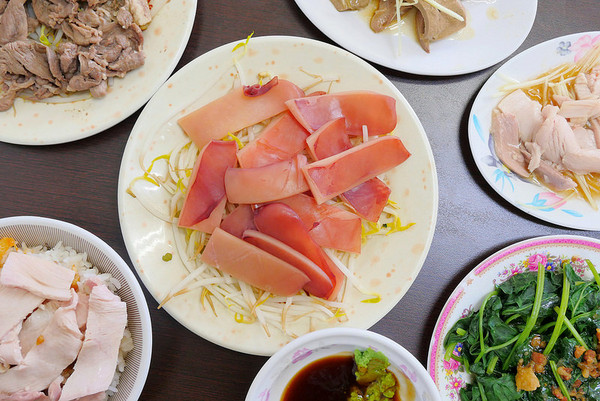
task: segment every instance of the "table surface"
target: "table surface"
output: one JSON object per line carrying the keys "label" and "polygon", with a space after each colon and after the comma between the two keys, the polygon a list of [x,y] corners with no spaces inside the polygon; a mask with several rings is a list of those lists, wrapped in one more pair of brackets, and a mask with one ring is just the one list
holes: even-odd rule
{"label": "table surface", "polygon": [[[571,230],[548,224],[529,216],[508,203],[487,184],[477,169],[469,149],[467,135],[468,115],[477,91],[501,63],[481,71],[456,77],[434,78],[407,74],[376,66],[400,91],[412,106],[425,129],[435,157],[439,182],[439,212],[434,238],[424,266],[411,288],[394,309],[371,329],[400,343],[425,364],[428,347],[436,319],[447,298],[466,273],[490,254],[514,242],[541,235],[572,234],[600,238],[600,233]],[[0,216],[37,215],[68,221],[92,232],[107,242],[132,266],[121,235],[117,207],[117,177],[125,145],[139,111],[114,127],[92,137],[67,144],[39,147],[17,146],[0,142]],[[243,354],[219,347],[191,333],[158,307],[151,295],[145,291],[150,309],[154,341],[151,367],[141,400],[243,400],[255,375],[268,358]],[[302,13],[293,0],[249,0],[199,1],[191,38],[176,70],[211,49],[244,38],[253,30],[257,36],[274,35],[292,35],[311,38],[331,43]],[[568,34],[600,29],[600,11],[597,0],[539,0],[537,16],[529,36],[514,54],[549,39]]]}

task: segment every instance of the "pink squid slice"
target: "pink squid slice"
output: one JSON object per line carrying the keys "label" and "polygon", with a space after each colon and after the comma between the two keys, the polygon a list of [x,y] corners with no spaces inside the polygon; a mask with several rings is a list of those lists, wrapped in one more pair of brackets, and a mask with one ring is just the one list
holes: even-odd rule
{"label": "pink squid slice", "polygon": [[194,166],[187,192],[179,218],[179,226],[210,233],[220,224],[226,201],[226,196],[224,179],[226,170],[236,165],[237,161],[236,156],[237,146],[235,142],[229,141],[212,141],[202,149]]}
{"label": "pink squid slice", "polygon": [[325,247],[348,252],[357,253],[361,253],[361,229],[362,225],[360,217],[353,213],[333,205],[325,204],[318,205],[313,197],[305,194],[299,194],[291,197],[282,199],[278,201],[289,206],[297,213],[304,224],[309,230],[309,234],[318,245]]}
{"label": "pink squid slice", "polygon": [[320,204],[353,188],[360,184],[385,172],[404,162],[410,155],[400,139],[394,136],[384,136],[369,141],[337,154],[309,164],[302,168],[307,182],[316,201]]}
{"label": "pink squid slice", "polygon": [[309,189],[308,185],[301,170],[301,168],[307,164],[307,158],[303,155],[296,155],[294,158],[261,167],[251,168],[228,168],[225,174],[225,187],[228,200],[232,203],[239,204],[253,204],[270,202],[304,192]]}
{"label": "pink squid slice", "polygon": [[312,295],[323,298],[327,297],[331,292],[333,288],[332,280],[329,277],[323,270],[307,257],[284,243],[270,236],[255,230],[246,230],[243,234],[243,239],[248,242],[294,266],[306,274],[310,280],[304,287],[307,292]]}
{"label": "pink squid slice", "polygon": [[305,146],[305,140],[309,134],[297,121],[289,112],[285,112],[281,116],[276,118],[264,128],[259,137],[238,151],[237,155],[239,163],[242,168],[247,168],[260,167],[277,162],[289,159],[302,151]]}
{"label": "pink squid slice", "polygon": [[329,121],[342,117],[345,118],[347,133],[354,136],[363,134],[363,126],[367,127],[369,135],[374,136],[390,133],[396,127],[397,119],[395,99],[389,96],[369,91],[350,91],[330,94],[310,96],[288,100],[286,104],[288,108],[296,118],[309,132],[313,132]]}
{"label": "pink squid slice", "polygon": [[256,287],[280,296],[291,296],[297,294],[310,280],[308,276],[297,268],[265,251],[217,227],[213,232],[201,256],[202,261],[217,268],[234,277]]}
{"label": "pink squid slice", "polygon": [[220,228],[237,237],[242,239],[244,231],[256,229],[254,222],[254,212],[251,206],[247,204],[240,204],[229,214],[223,218]]}
{"label": "pink squid slice", "polygon": [[[351,207],[361,217],[369,221],[377,222],[388,200],[391,190],[387,185],[377,178],[373,178],[340,195],[343,201]],[[308,137],[306,141],[309,152],[316,161],[334,155],[351,148],[352,145],[346,132],[344,117],[331,121],[325,124]]]}
{"label": "pink squid slice", "polygon": [[324,271],[334,284],[333,288],[326,298],[331,300],[336,298],[343,282],[343,275],[322,249],[311,237],[306,226],[303,223],[299,216],[288,206],[282,203],[272,203],[260,207],[255,212],[255,225],[259,231],[280,241],[304,255],[318,266]]}
{"label": "pink squid slice", "polygon": [[288,80],[279,79],[277,84],[260,96],[246,96],[242,87],[234,88],[233,90],[179,119],[178,123],[183,130],[200,149],[212,140],[224,138],[228,133],[233,133],[272,117],[286,110],[285,101],[304,96],[304,91]]}

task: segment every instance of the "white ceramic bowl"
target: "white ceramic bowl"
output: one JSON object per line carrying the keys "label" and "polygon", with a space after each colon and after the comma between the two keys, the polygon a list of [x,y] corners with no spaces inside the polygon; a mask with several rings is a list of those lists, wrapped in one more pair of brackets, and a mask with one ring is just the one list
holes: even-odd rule
{"label": "white ceramic bowl", "polygon": [[385,354],[391,363],[390,369],[395,372],[400,371],[410,379],[414,385],[416,392],[415,401],[441,401],[440,395],[431,378],[421,363],[411,354],[399,344],[384,336],[367,330],[352,328],[332,328],[315,331],[304,335],[287,344],[268,359],[255,378],[246,396],[246,401],[280,401],[283,391],[295,374],[310,363],[325,357],[342,353],[352,352],[356,349],[372,348]]}
{"label": "white ceramic bowl", "polygon": [[131,333],[134,344],[134,348],[127,354],[125,371],[121,374],[117,393],[111,397],[109,401],[131,401],[138,400],[144,386],[147,377],[150,364],[152,345],[152,334],[150,317],[148,307],[141,288],[130,268],[120,256],[100,238],[83,229],[72,224],[57,220],[47,218],[28,216],[0,218],[0,237],[13,237],[19,244],[23,242],[30,246],[45,245],[52,247],[61,241],[63,245],[71,247],[78,252],[87,252],[88,260],[102,272],[109,273],[120,282],[121,286],[117,293],[121,299],[127,304],[128,320],[128,327]]}

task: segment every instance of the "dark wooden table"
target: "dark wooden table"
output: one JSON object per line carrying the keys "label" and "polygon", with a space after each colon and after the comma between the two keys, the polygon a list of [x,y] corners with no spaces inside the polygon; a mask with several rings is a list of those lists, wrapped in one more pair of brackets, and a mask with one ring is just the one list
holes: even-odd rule
{"label": "dark wooden table", "polygon": [[[466,273],[486,256],[512,243],[535,236],[555,234],[575,234],[600,238],[600,233],[565,229],[542,222],[516,209],[490,188],[479,173],[470,152],[467,139],[467,120],[472,103],[479,89],[499,64],[479,72],[450,78],[432,78],[416,76],[380,68],[405,96],[416,112],[429,138],[436,161],[439,181],[439,215],[432,246],[421,272],[408,292],[395,308],[371,329],[400,343],[425,364],[429,342],[437,316],[450,293]],[[132,266],[121,236],[117,210],[117,177],[125,144],[139,111],[116,126],[92,137],[67,144],[41,147],[18,146],[0,143],[0,216],[37,215],[64,220],[83,227],[105,240]],[[163,310],[158,310],[155,300],[146,292],[152,318],[154,342],[151,368],[141,400],[242,400],[266,358],[242,354],[219,347],[193,334],[175,321]],[[293,0],[239,0],[207,1],[199,0],[194,28],[186,50],[177,69],[211,49],[244,38],[252,31],[257,35],[295,35],[330,42],[301,12]],[[600,5],[597,0],[539,0],[538,12],[532,31],[517,52],[557,36],[600,29]]]}

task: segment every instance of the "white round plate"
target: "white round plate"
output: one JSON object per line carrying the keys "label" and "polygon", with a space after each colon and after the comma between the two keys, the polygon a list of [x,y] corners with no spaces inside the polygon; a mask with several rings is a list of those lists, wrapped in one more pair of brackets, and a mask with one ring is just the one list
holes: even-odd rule
{"label": "white round plate", "polygon": [[564,36],[541,43],[519,54],[500,67],[486,82],[475,99],[469,119],[468,136],[472,153],[478,169],[492,188],[513,205],[527,213],[540,219],[561,226],[585,230],[600,230],[600,210],[594,211],[584,199],[574,198],[567,201],[544,187],[523,179],[510,171],[501,163],[495,153],[493,142],[490,133],[492,111],[500,100],[499,88],[507,83],[507,78],[523,81],[533,78],[554,67],[563,63],[572,62],[582,56],[595,43],[600,42],[600,32],[588,32]]}
{"label": "white round plate", "polygon": [[[405,231],[370,241],[365,245],[357,262],[359,278],[364,285],[382,296],[380,303],[364,303],[365,296],[354,290],[348,291],[345,310],[349,320],[342,325],[358,328],[369,328],[392,309],[411,285],[421,268],[430,246],[437,215],[438,189],[433,156],[425,133],[415,113],[394,85],[369,64],[340,48],[309,39],[280,36],[252,37],[247,53],[239,62],[247,82],[256,82],[257,73],[266,71],[306,88],[318,81],[314,74],[330,79],[340,79],[331,85],[331,92],[350,90],[371,90],[395,97],[399,122],[394,132],[400,137],[412,155],[406,162],[389,173],[392,199],[400,205],[402,223],[415,222],[414,226]],[[236,73],[232,52],[235,42],[215,49],[195,59],[170,78],[145,107],[135,125],[125,149],[120,171],[118,189],[119,216],[126,247],[142,280],[157,301],[162,300],[171,288],[186,276],[186,271],[177,254],[171,225],[153,216],[125,191],[134,178],[142,175],[140,159],[147,167],[155,157],[168,152],[175,145],[189,141],[176,122],[181,116],[226,93],[231,89]],[[236,323],[232,313],[221,308],[215,317],[210,307],[204,308],[199,304],[200,291],[177,296],[165,305],[165,309],[184,326],[205,339],[234,350],[257,355],[270,355],[292,339],[273,329],[268,337],[259,323],[249,324]],[[310,331],[308,319],[302,319],[293,327],[300,332]],[[328,90],[330,83],[321,83],[311,90]],[[171,252],[174,258],[168,262],[162,261],[162,255]],[[338,321],[323,324],[323,328],[341,325]],[[156,202],[156,208],[166,207],[162,202]]]}
{"label": "white round plate", "polygon": [[460,364],[454,360],[450,362],[444,361],[445,351],[443,345],[444,339],[448,332],[459,319],[480,308],[481,303],[488,293],[494,290],[495,285],[502,283],[515,274],[530,270],[530,265],[537,266],[541,261],[545,266],[548,260],[578,258],[571,263],[579,273],[589,272],[584,259],[589,259],[596,266],[600,266],[600,240],[579,236],[570,236],[564,235],[539,237],[519,242],[497,252],[483,261],[466,276],[452,293],[441,312],[434,330],[429,349],[427,369],[441,393],[444,400],[460,400],[459,391],[469,380],[468,375],[460,369]]}
{"label": "white round plate", "polygon": [[414,31],[414,24],[407,21],[401,29],[402,35],[399,46],[398,30],[375,33],[370,29],[368,17],[362,11],[352,11],[338,12],[329,0],[296,0],[297,5],[316,27],[336,43],[363,58],[394,70],[429,76],[449,76],[463,74],[481,70],[502,61],[517,49],[523,42],[529,33],[535,18],[537,7],[537,0],[466,0],[461,1],[467,12],[467,26],[461,31],[445,39],[431,43],[429,55],[422,49],[417,40]]}
{"label": "white round plate", "polygon": [[197,0],[160,1],[151,0],[150,4],[156,3],[157,7],[165,3],[157,12],[150,25],[143,33],[144,39],[143,50],[146,56],[145,65],[128,73],[124,78],[115,78],[105,97],[95,99],[82,94],[72,94],[73,101],[64,101],[56,102],[56,97],[48,100],[53,102],[32,102],[17,98],[13,108],[0,113],[0,141],[9,143],[25,145],[45,145],[65,143],[85,138],[112,127],[128,117],[143,106],[172,73],[181,57],[189,39],[192,29],[196,12]]}

